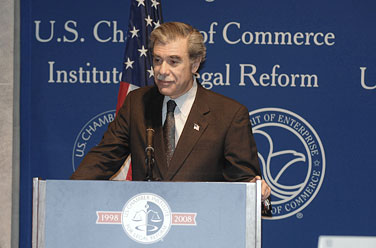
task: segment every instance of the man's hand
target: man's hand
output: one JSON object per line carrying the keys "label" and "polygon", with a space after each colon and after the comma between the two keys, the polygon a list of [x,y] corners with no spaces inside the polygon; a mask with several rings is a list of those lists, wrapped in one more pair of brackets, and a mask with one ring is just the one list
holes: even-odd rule
{"label": "man's hand", "polygon": [[262,201],[263,202],[270,196],[271,190],[270,188],[265,181],[264,179],[263,181],[260,176],[257,176],[253,178],[250,182],[255,183],[257,179],[258,180],[262,180],[261,184],[261,189],[262,197],[261,195]]}

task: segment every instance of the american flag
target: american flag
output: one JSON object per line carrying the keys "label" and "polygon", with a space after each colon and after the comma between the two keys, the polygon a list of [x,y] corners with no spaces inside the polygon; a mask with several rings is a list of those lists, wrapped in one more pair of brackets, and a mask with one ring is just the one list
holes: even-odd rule
{"label": "american flag", "polygon": [[[154,82],[151,52],[149,50],[149,39],[150,33],[162,23],[162,13],[161,2],[156,0],[132,0],[131,3],[128,28],[126,45],[124,59],[122,78],[120,85],[116,110],[118,112],[129,92],[137,88],[148,85],[152,85]],[[132,180],[130,157],[128,157],[122,168],[114,179],[115,180]]]}

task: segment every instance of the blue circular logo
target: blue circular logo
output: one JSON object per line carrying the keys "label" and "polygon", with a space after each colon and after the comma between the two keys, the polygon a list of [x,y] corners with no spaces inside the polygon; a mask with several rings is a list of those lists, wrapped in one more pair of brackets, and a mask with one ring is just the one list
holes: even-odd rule
{"label": "blue circular logo", "polygon": [[298,213],[308,206],[318,193],[323,181],[325,172],[325,154],[322,143],[319,136],[309,123],[300,116],[291,111],[279,108],[264,108],[250,112],[250,119],[258,149],[258,155],[264,178],[272,190],[272,217],[265,217],[265,219],[283,219]]}
{"label": "blue circular logo", "polygon": [[116,110],[110,110],[99,114],[95,116],[86,123],[80,131],[77,136],[73,147],[72,160],[72,166],[74,172],[84,157],[91,148],[97,145],[100,141],[104,133],[107,129],[109,123],[115,119]]}

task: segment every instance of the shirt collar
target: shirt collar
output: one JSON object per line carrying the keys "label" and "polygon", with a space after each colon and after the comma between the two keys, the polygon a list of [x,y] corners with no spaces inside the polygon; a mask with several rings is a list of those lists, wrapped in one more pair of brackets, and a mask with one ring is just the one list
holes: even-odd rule
{"label": "shirt collar", "polygon": [[193,84],[191,88],[191,89],[186,92],[186,93],[179,97],[174,99],[172,99],[168,96],[165,96],[164,99],[163,106],[166,106],[168,100],[173,100],[175,101],[177,105],[177,109],[186,117],[188,116],[196,96],[197,90],[197,84],[195,76],[194,78]]}

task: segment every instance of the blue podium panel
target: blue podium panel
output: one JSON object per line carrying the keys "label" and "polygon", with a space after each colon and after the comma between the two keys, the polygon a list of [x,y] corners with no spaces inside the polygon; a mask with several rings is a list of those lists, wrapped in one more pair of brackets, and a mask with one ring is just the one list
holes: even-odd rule
{"label": "blue podium panel", "polygon": [[255,193],[260,184],[244,183],[223,183],[145,182],[98,181],[65,181],[50,180],[46,181],[38,181],[38,187],[34,187],[34,192],[38,192],[37,197],[34,202],[34,215],[38,212],[37,223],[32,224],[38,234],[33,241],[35,247],[57,248],[76,247],[84,248],[109,247],[115,248],[134,247],[231,247],[260,247],[260,228],[261,222],[259,202],[261,197]]}

